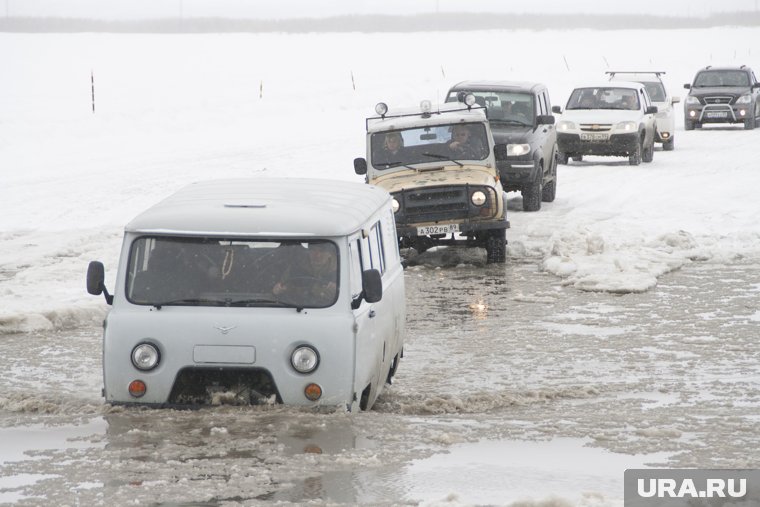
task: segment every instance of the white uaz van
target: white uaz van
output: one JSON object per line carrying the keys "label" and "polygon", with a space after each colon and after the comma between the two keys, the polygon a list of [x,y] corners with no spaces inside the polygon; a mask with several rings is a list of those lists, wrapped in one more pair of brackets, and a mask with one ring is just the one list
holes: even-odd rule
{"label": "white uaz van", "polygon": [[87,292],[104,295],[112,307],[104,323],[103,355],[104,397],[111,404],[145,404],[154,406],[275,403],[369,409],[395,372],[402,354],[405,329],[404,277],[398,250],[391,196],[375,186],[340,181],[291,179],[214,180],[190,185],[134,218],[126,227],[113,296],[104,287],[103,263],[91,262],[87,276]]}

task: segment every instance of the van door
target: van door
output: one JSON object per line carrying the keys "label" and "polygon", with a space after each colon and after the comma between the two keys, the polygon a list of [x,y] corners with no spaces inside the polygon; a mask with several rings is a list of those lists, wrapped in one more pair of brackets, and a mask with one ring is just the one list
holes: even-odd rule
{"label": "van door", "polygon": [[[387,353],[386,335],[383,324],[392,314],[392,308],[387,307],[385,299],[372,304],[363,300],[358,308],[353,310],[354,318],[356,324],[355,347],[354,389],[360,403],[360,408],[365,409],[371,406],[379,392],[385,379],[381,376]],[[362,272],[367,269],[378,269],[382,272],[383,263],[382,250],[378,250],[378,242],[379,231],[374,230],[378,227],[376,223],[368,232],[367,236],[362,235],[351,239],[349,247],[350,291],[353,299],[359,296],[362,290]]]}

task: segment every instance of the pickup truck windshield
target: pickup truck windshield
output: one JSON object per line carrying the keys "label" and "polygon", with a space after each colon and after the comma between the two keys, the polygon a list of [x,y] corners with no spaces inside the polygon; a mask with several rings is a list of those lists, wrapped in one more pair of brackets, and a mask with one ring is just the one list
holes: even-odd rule
{"label": "pickup truck windshield", "polygon": [[301,241],[221,239],[144,236],[135,240],[131,246],[126,284],[126,299],[135,304],[161,306],[212,306],[317,308],[330,306],[335,303],[338,293],[338,252],[335,244],[325,240]]}
{"label": "pickup truck windshield", "polygon": [[485,160],[490,153],[485,125],[481,123],[455,123],[373,133],[370,138],[371,148],[371,163],[377,169],[382,170],[402,166],[448,160]]}

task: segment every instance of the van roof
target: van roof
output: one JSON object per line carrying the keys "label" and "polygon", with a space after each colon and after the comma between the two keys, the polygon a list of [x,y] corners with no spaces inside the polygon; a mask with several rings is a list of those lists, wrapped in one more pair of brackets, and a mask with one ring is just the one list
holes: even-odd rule
{"label": "van roof", "polygon": [[383,189],[362,183],[321,179],[287,178],[252,178],[248,179],[229,179],[198,182],[188,185],[144,211],[125,226],[126,232],[179,235],[238,236],[275,236],[312,237],[344,236],[361,229],[369,217],[390,200],[390,195]]}

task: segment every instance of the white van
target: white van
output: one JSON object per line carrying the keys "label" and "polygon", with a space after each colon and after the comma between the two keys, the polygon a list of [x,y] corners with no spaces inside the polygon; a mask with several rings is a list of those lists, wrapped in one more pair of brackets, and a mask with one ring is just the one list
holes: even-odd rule
{"label": "white van", "polygon": [[391,196],[383,189],[358,183],[312,179],[249,179],[203,182],[189,185],[136,217],[126,227],[113,296],[105,288],[103,263],[91,261],[87,276],[87,292],[104,295],[113,306],[104,323],[103,355],[104,397],[110,404],[143,404],[155,406],[277,403],[312,406],[340,406],[350,410],[371,408],[386,382],[390,383],[402,356],[405,327],[404,275],[398,250]]}

